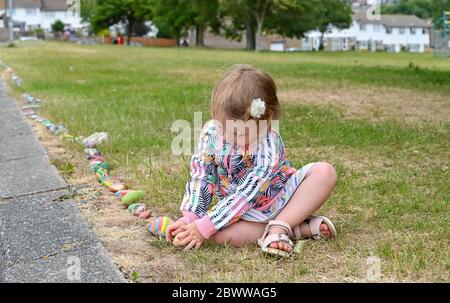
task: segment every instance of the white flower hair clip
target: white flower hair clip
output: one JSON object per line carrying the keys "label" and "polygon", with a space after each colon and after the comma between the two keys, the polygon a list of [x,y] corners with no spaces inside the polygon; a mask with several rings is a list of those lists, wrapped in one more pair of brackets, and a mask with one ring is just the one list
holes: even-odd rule
{"label": "white flower hair clip", "polygon": [[256,98],[252,100],[251,109],[250,113],[253,118],[257,119],[261,118],[264,114],[266,110],[266,105],[264,101],[260,98]]}

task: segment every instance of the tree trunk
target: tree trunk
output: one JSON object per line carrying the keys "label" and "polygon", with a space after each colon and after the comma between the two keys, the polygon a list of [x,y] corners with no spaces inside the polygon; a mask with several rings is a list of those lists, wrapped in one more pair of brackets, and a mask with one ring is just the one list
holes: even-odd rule
{"label": "tree trunk", "polygon": [[199,47],[203,47],[205,46],[204,41],[204,32],[205,30],[203,25],[197,25],[196,28],[196,46]]}
{"label": "tree trunk", "polygon": [[133,28],[134,22],[129,20],[128,22],[127,31],[127,45],[129,46],[131,43],[132,30]]}
{"label": "tree trunk", "polygon": [[324,45],[324,32],[321,32],[320,42],[319,49],[320,50],[324,50],[325,46]]}
{"label": "tree trunk", "polygon": [[261,42],[262,34],[263,20],[259,19],[257,21],[257,25],[256,42],[256,48],[255,46],[256,51],[261,51],[262,49]]}
{"label": "tree trunk", "polygon": [[265,19],[266,13],[268,10],[271,2],[269,1],[264,2],[264,1],[260,4],[264,5],[256,12],[255,17],[257,24],[256,45],[256,51],[261,51],[262,49],[261,41],[262,37],[262,31]]}
{"label": "tree trunk", "polygon": [[255,29],[254,19],[251,13],[250,12],[247,20],[246,33],[246,49],[249,50],[255,50],[256,48]]}

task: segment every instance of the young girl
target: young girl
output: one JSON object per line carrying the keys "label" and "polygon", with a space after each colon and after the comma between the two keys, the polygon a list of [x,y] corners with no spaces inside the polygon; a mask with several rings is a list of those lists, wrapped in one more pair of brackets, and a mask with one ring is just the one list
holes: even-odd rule
{"label": "young girl", "polygon": [[[325,217],[311,215],[323,205],[334,188],[336,180],[336,171],[330,164],[322,162],[309,164],[297,170],[292,167],[286,156],[286,151],[279,133],[273,127],[274,121],[278,118],[280,107],[276,93],[276,86],[272,78],[266,73],[247,65],[237,65],[227,72],[217,84],[212,96],[212,110],[213,120],[206,123],[202,130],[197,150],[192,157],[190,179],[186,186],[186,192],[180,208],[183,216],[166,229],[166,239],[188,249],[200,247],[205,240],[210,239],[220,244],[227,243],[237,247],[257,242],[264,252],[281,256],[290,256],[293,248],[292,239],[326,239],[336,236],[336,230],[331,221]],[[208,211],[214,195],[219,198],[219,202]],[[252,131],[252,125],[256,125],[256,131]]]}

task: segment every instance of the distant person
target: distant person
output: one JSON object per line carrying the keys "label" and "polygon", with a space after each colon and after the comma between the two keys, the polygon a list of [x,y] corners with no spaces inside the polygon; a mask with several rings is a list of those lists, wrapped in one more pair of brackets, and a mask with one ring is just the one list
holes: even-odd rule
{"label": "distant person", "polygon": [[71,33],[69,30],[65,30],[63,36],[64,40],[68,40],[70,39],[72,34]]}
{"label": "distant person", "polygon": [[[286,150],[279,132],[272,127],[279,115],[280,109],[275,82],[270,75],[247,65],[238,65],[227,72],[217,84],[212,95],[212,120],[206,123],[200,135],[198,147],[192,158],[190,168],[190,179],[187,183],[185,194],[180,207],[183,216],[166,228],[166,239],[186,249],[199,248],[205,240],[210,239],[219,244],[227,243],[236,247],[257,243],[265,253],[286,257],[291,256],[293,249],[292,239],[297,240],[311,238],[316,240],[336,237],[336,230],[331,220],[325,217],[311,215],[323,206],[334,188],[336,180],[336,172],[333,166],[325,162],[310,163],[298,170],[293,168],[286,155]],[[219,198],[218,203],[209,210],[214,195]]]}
{"label": "distant person", "polygon": [[117,44],[119,45],[123,45],[123,37],[121,36],[120,35],[117,39]]}
{"label": "distant person", "polygon": [[182,47],[189,47],[189,44],[187,40],[185,39],[183,39],[182,43]]}

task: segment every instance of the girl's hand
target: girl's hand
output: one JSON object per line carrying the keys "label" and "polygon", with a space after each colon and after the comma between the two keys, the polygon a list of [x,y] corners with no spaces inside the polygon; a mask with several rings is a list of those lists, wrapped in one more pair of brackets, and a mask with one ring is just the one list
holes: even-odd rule
{"label": "girl's hand", "polygon": [[193,248],[197,249],[202,245],[205,240],[199,231],[194,223],[190,223],[192,224],[185,225],[181,227],[180,226],[181,231],[177,236],[175,245],[180,246],[185,246],[185,250],[188,250]]}
{"label": "girl's hand", "polygon": [[170,242],[180,231],[181,233],[181,227],[186,225],[186,223],[180,220],[174,222],[167,226],[166,231],[166,241]]}

